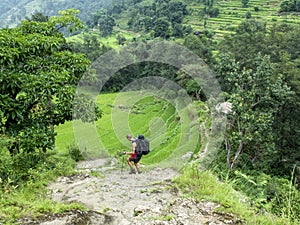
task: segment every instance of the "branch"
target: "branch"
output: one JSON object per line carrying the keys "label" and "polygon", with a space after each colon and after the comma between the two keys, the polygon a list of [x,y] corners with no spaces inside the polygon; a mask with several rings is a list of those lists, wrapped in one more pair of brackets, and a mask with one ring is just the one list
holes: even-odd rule
{"label": "branch", "polygon": [[239,156],[243,148],[243,143],[244,142],[240,141],[239,146],[234,158],[231,162],[230,165],[230,170],[232,170],[235,162]]}
{"label": "branch", "polygon": [[226,134],[225,136],[225,140],[227,155],[227,165],[230,166],[230,160],[231,148],[231,144],[230,146],[229,140]]}

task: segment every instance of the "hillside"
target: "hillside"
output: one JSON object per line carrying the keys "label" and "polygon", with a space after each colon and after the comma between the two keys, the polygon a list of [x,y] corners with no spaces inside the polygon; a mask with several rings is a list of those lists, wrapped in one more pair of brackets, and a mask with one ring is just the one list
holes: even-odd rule
{"label": "hillside", "polygon": [[181,167],[185,161],[181,157],[188,152],[198,152],[200,146],[193,145],[199,140],[199,135],[197,126],[191,127],[191,122],[188,115],[189,111],[180,109],[178,105],[172,105],[167,101],[146,93],[130,92],[123,92],[111,94],[102,94],[98,97],[97,101],[100,107],[103,111],[103,117],[94,125],[75,122],[70,122],[62,125],[57,128],[58,135],[56,142],[59,151],[64,151],[69,144],[74,140],[74,134],[75,132],[76,140],[83,153],[87,158],[109,154],[113,156],[130,148],[130,144],[125,137],[129,132],[134,135],[143,134],[151,140],[151,154],[144,158],[143,163],[150,165],[166,163],[175,167]]}
{"label": "hillside", "polygon": [[[76,15],[65,14],[48,20],[35,17],[16,28],[1,29],[0,38],[1,83],[0,108],[0,224],[49,224],[87,224],[94,219],[99,220],[91,224],[143,224],[154,221],[154,224],[187,224],[191,216],[197,222],[223,224],[213,220],[220,215],[220,221],[229,224],[299,224],[300,206],[300,153],[299,108],[300,96],[300,32],[299,19],[296,13],[278,14],[280,1],[225,1],[201,0],[197,1],[163,0],[114,0],[112,7],[100,10],[90,0],[88,8],[82,1],[73,1],[74,7],[82,10],[81,18],[88,24],[82,32],[68,38],[59,32],[61,28],[82,29]],[[144,156],[140,162],[142,173],[130,175],[123,152],[131,149],[131,143],[124,137],[129,133],[134,135],[143,134],[150,140],[150,154]],[[5,14],[9,11],[19,13],[17,17],[8,16],[12,26],[16,25],[28,11],[33,12],[35,8],[45,9],[50,14],[71,5],[69,1],[49,0],[40,4],[34,1],[12,1],[15,6],[21,5],[21,11],[7,2]],[[235,35],[224,35],[234,33],[236,26],[240,26]],[[261,20],[250,20],[242,21],[246,18],[257,18]],[[136,203],[145,207],[136,207]]]}
{"label": "hillside", "polygon": [[[201,147],[193,145],[198,137],[198,125],[195,130],[187,136],[186,129],[187,124],[178,122],[178,115],[185,117],[186,113],[180,113],[175,106],[162,99],[156,99],[146,93],[134,92],[121,92],[110,94],[100,94],[97,100],[104,113],[103,118],[96,122],[95,126],[91,125],[66,123],[57,127],[58,136],[56,141],[59,152],[64,152],[70,141],[74,140],[74,133],[77,134],[77,143],[86,159],[77,163],[77,169],[81,174],[69,177],[61,177],[50,185],[53,200],[66,203],[80,202],[88,208],[87,212],[76,211],[71,213],[54,214],[50,217],[40,217],[40,221],[49,221],[42,224],[47,224],[54,221],[58,224],[65,224],[65,221],[82,220],[87,221],[91,224],[203,224],[207,223],[226,224],[284,224],[286,221],[271,214],[259,215],[247,203],[247,198],[233,189],[231,183],[221,182],[208,171],[204,172],[194,167],[183,167],[191,156],[190,152]],[[124,157],[116,153],[130,149],[130,143],[124,137],[129,131],[135,134],[144,133],[151,141],[151,151],[149,155],[144,156],[140,162],[143,173],[133,175],[128,173],[129,168]],[[200,117],[208,117],[203,110]],[[173,158],[172,149],[177,157]]]}
{"label": "hillside", "polygon": [[0,27],[14,27],[20,23],[26,16],[29,17],[35,12],[42,12],[44,15],[49,16],[55,15],[61,10],[65,10],[71,8],[80,9],[81,13],[79,17],[84,21],[86,21],[90,18],[92,13],[101,8],[105,8],[110,4],[111,0],[87,0],[83,1],[61,0],[47,0],[43,1],[37,0],[2,0],[0,3]]}
{"label": "hillside", "polygon": [[[120,46],[119,37],[124,38],[125,42],[133,42],[153,39],[157,37],[166,38],[162,32],[157,34],[156,30],[165,30],[168,39],[180,43],[184,43],[184,37],[191,32],[198,33],[203,33],[217,41],[223,38],[224,34],[232,34],[241,22],[247,18],[257,19],[266,22],[270,27],[273,23],[280,22],[284,22],[290,24],[300,25],[299,15],[296,13],[279,13],[281,0],[257,0],[249,1],[245,8],[240,0],[221,1],[223,0],[214,1],[210,10],[217,15],[212,15],[208,13],[207,5],[203,3],[205,1],[181,1],[186,7],[187,13],[185,16],[185,11],[174,11],[168,20],[165,15],[168,11],[164,11],[163,3],[156,4],[155,16],[151,10],[153,1],[145,0],[133,4],[129,2],[126,7],[119,9],[118,13],[114,13],[113,5],[121,6],[118,1],[114,2],[109,11],[116,22],[110,35],[103,37],[99,31],[99,26],[95,26],[94,29],[86,30],[81,34],[71,37],[69,41],[83,41],[83,36],[87,33],[96,35],[101,43],[114,48]],[[161,19],[165,22],[169,22],[169,28],[158,27],[156,20]],[[152,18],[156,18],[159,10],[163,11],[161,17],[160,16],[151,22]],[[174,10],[174,7],[169,6],[170,10]],[[175,15],[182,15],[179,19]],[[175,16],[176,20],[177,25],[174,25]],[[162,9],[156,9],[161,6]]]}
{"label": "hillside", "polygon": [[274,21],[291,23],[300,25],[299,15],[291,13],[292,14],[280,14],[279,11],[282,0],[250,0],[246,8],[242,6],[242,1],[238,0],[230,0],[228,1],[215,1],[214,7],[219,9],[219,15],[216,17],[208,17],[200,18],[199,14],[200,15],[204,8],[203,4],[196,3],[193,1],[189,1],[188,6],[190,11],[190,15],[186,17],[185,23],[191,25],[195,29],[203,30],[204,29],[208,29],[212,30],[216,32],[217,36],[222,36],[228,33],[232,33],[241,21],[245,19],[248,12],[252,16],[247,17],[252,18],[259,19],[270,22],[276,22]]}
{"label": "hillside", "polygon": [[[148,38],[153,34],[140,30],[134,30],[127,25],[133,15],[136,15],[137,8],[146,7],[150,7],[153,2],[148,0],[138,1],[125,1],[125,7],[119,8],[124,1],[103,1],[90,0],[86,1],[58,0],[49,0],[45,1],[31,0],[12,1],[5,0],[0,3],[0,27],[13,27],[20,23],[20,21],[38,11],[48,16],[55,15],[60,10],[71,8],[79,9],[81,12],[79,17],[85,22],[92,20],[92,14],[101,9],[105,9],[110,6],[116,23],[112,37],[107,39],[101,39],[104,43],[106,42],[114,46],[117,41],[117,34],[124,35],[125,39]],[[240,22],[246,18],[253,18],[271,22],[280,21],[295,24],[300,24],[299,14],[295,13],[279,13],[280,5],[283,0],[252,0],[248,2],[247,7],[243,6],[240,0],[221,1],[223,0],[213,1],[211,8],[219,13],[215,16],[206,13],[208,6],[203,3],[205,1],[199,1],[183,0],[182,2],[187,5],[188,15],[185,16],[182,22],[183,25],[192,27],[193,31],[200,31],[207,30],[216,34],[217,39],[225,34],[233,32]],[[118,13],[114,13],[115,8],[118,8]]]}
{"label": "hillside", "polygon": [[[188,5],[187,6],[189,14],[184,18],[183,23],[185,25],[190,25],[194,31],[199,31],[208,30],[216,34],[217,37],[221,37],[225,34],[234,32],[234,30],[242,20],[246,19],[247,13],[249,14],[247,18],[252,18],[259,19],[270,22],[280,21],[290,23],[296,24],[300,24],[299,15],[295,13],[285,14],[280,14],[279,11],[282,0],[253,0],[248,2],[247,7],[243,7],[241,0],[234,0],[224,1],[220,0],[216,1],[211,1],[214,2],[211,9],[216,9],[220,13],[216,16],[212,16],[204,13],[204,9],[207,11],[208,6],[203,3],[205,1],[194,1],[188,0],[183,2]],[[130,11],[135,9],[130,7],[121,17],[118,21],[121,29],[126,30],[126,22],[130,19],[126,16],[128,16]],[[136,5],[141,5],[149,3],[151,1],[143,1]]]}

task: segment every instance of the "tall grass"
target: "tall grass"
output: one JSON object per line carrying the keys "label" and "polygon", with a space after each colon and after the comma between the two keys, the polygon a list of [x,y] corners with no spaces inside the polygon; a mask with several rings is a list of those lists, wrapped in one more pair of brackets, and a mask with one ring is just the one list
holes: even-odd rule
{"label": "tall grass", "polygon": [[219,203],[221,207],[220,207],[215,210],[231,213],[235,215],[240,219],[244,220],[245,224],[254,224],[271,225],[276,224],[280,225],[285,224],[293,224],[289,220],[285,218],[281,218],[268,213],[262,213],[256,210],[258,209],[252,207],[248,201],[247,197],[240,193],[235,191],[230,183],[223,183],[218,180],[210,171],[200,171],[197,166],[193,165],[185,168],[180,176],[174,180],[174,183],[182,190],[185,197],[191,197],[197,199],[198,201],[207,200]]}
{"label": "tall grass", "polygon": [[[53,153],[48,155],[33,168],[26,170],[22,167],[26,167],[27,160],[20,161],[20,167],[25,171],[15,174],[7,168],[7,172],[9,176],[7,179],[0,179],[0,224],[6,224],[8,225],[19,224],[18,219],[25,217],[30,217],[34,218],[46,213],[59,213],[71,210],[72,209],[86,209],[83,205],[75,203],[69,204],[59,203],[51,200],[50,194],[47,188],[48,183],[53,180],[58,176],[63,175],[69,175],[74,174],[74,161],[69,157],[62,157],[57,154]],[[17,183],[12,179],[21,176]],[[13,159],[7,157],[6,162]],[[13,169],[19,169],[18,167]]]}

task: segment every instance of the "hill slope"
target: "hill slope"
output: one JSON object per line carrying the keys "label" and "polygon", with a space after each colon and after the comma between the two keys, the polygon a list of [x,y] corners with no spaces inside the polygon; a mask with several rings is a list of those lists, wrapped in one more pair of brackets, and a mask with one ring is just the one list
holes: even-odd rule
{"label": "hill slope", "polygon": [[189,152],[198,152],[200,147],[194,144],[199,142],[199,137],[198,126],[189,117],[191,113],[189,110],[179,108],[178,105],[173,105],[169,102],[161,98],[150,95],[146,92],[145,93],[135,92],[119,92],[121,93],[105,94],[100,94],[97,100],[100,107],[103,111],[103,117],[94,124],[84,124],[77,121],[67,123],[60,126],[56,130],[58,134],[56,141],[56,145],[59,151],[64,151],[67,146],[75,139],[84,155],[88,158],[95,157],[108,154],[114,157],[119,152],[128,151],[130,148],[130,144],[125,137],[129,132],[134,135],[143,134],[150,140],[151,153],[143,158],[143,163],[147,165],[165,162],[169,167],[171,163],[175,167],[181,167],[187,158],[182,159],[182,156]]}
{"label": "hill slope", "polygon": [[39,0],[2,0],[0,3],[0,27],[14,27],[20,23],[26,16],[29,17],[35,12],[42,12],[44,15],[49,16],[55,15],[61,10],[65,10],[69,8],[73,8],[78,9],[82,12],[79,17],[84,21],[86,21],[91,17],[91,13],[92,13],[101,8],[106,8],[112,2],[109,0],[87,0],[83,1],[63,0],[47,0],[43,1]]}
{"label": "hill slope", "polygon": [[298,15],[293,13],[289,14],[278,14],[282,0],[253,0],[248,2],[247,7],[243,7],[241,0],[231,0],[229,1],[215,1],[214,8],[219,9],[219,15],[216,17],[209,17],[205,16],[201,18],[201,14],[205,6],[202,4],[196,3],[193,1],[189,1],[188,7],[190,12],[190,14],[186,19],[185,23],[191,25],[195,29],[210,29],[215,31],[218,36],[222,36],[227,33],[232,33],[239,23],[247,17],[247,15],[252,18],[259,19],[271,22],[278,21],[283,21],[288,23],[299,24],[300,26],[300,20]]}

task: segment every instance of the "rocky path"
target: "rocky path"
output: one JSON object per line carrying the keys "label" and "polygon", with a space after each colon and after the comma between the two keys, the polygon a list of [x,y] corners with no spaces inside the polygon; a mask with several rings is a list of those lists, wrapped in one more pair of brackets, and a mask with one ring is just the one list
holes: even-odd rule
{"label": "rocky path", "polygon": [[[85,212],[77,210],[64,214],[45,217],[42,222],[30,224],[55,225],[71,224],[78,225],[139,225],[175,225],[226,224],[241,224],[233,215],[218,213],[214,211],[219,205],[208,201],[198,202],[193,199],[184,199],[179,192],[171,183],[171,179],[178,175],[176,171],[169,169],[156,168],[149,171],[145,171],[141,174],[128,174],[126,165],[121,174],[121,169],[111,165],[104,159],[95,160],[82,162],[77,165],[77,169],[81,171],[79,175],[68,177],[61,177],[54,183],[49,186],[54,200],[68,202],[80,202],[87,206],[90,211]],[[88,174],[97,175],[92,176]]]}

